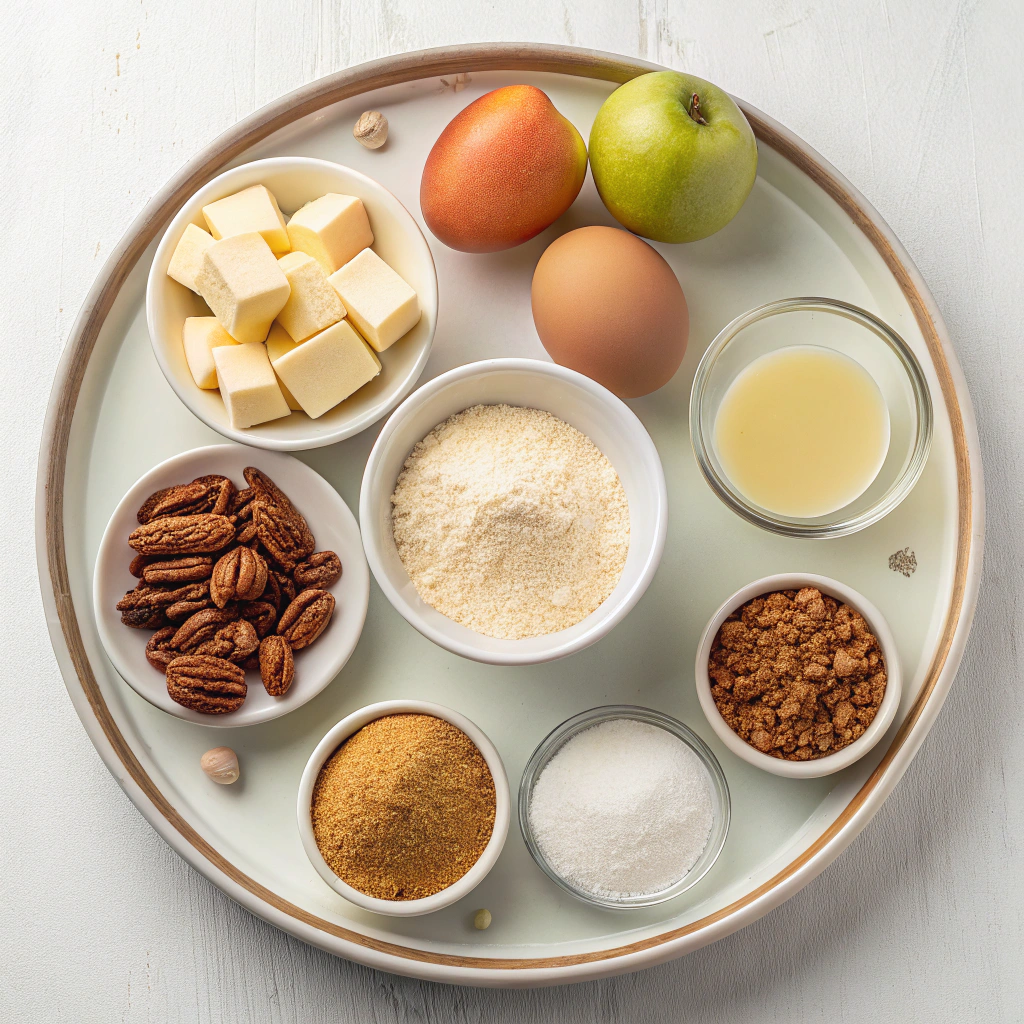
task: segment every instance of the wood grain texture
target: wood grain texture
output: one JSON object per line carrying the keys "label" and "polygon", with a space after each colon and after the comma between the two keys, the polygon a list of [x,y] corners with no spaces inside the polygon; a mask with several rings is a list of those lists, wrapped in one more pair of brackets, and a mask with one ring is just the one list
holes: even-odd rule
{"label": "wood grain texture", "polygon": [[[3,156],[13,195],[3,211],[6,242],[20,238],[19,286],[3,294],[8,324],[24,324],[24,309],[35,310],[28,346],[8,331],[4,342],[22,355],[21,406],[3,405],[13,476],[4,496],[9,535],[8,579],[27,583],[28,603],[3,614],[35,616],[28,629],[3,631],[9,676],[10,741],[0,754],[9,781],[5,809],[22,827],[5,834],[4,962],[0,1005],[13,1019],[131,1020],[678,1019],[687,1006],[705,1019],[836,1019],[904,1015],[920,1019],[1011,1019],[1024,1000],[1014,967],[1024,926],[1020,884],[1010,868],[1021,835],[1019,737],[1005,711],[1016,674],[1021,543],[1009,521],[1019,492],[1020,414],[1011,389],[1022,368],[1010,324],[1020,287],[1008,258],[1022,225],[1019,201],[1006,207],[1023,147],[1010,119],[1021,109],[1021,83],[1010,69],[1023,34],[1020,13],[1008,4],[865,7],[834,3],[808,11],[785,3],[732,2],[712,11],[692,5],[522,5],[503,14],[483,4],[396,6],[291,4],[286,18],[279,7],[227,3],[213,13],[192,2],[153,12],[122,2],[4,14],[19,74],[4,77],[2,104],[11,143]],[[753,928],[673,965],[599,985],[535,994],[464,992],[376,975],[308,949],[241,912],[164,848],[108,778],[72,714],[47,645],[32,579],[27,516],[40,418],[59,348],[97,267],[135,212],[182,161],[252,108],[311,78],[390,51],[481,38],[534,38],[628,51],[711,77],[790,125],[856,181],[904,240],[931,285],[955,337],[977,402],[990,484],[989,575],[962,678],[924,751],[875,823],[822,879]],[[52,794],[31,761],[56,765],[64,755],[69,781]]]}

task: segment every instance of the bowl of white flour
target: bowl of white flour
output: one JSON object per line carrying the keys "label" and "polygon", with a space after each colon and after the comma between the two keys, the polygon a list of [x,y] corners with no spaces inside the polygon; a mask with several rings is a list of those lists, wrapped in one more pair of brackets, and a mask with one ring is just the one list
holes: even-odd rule
{"label": "bowl of white flour", "polygon": [[663,468],[654,442],[636,415],[611,392],[579,373],[554,364],[528,359],[496,359],[467,364],[433,379],[406,399],[388,419],[367,461],[360,494],[360,520],[367,561],[382,591],[408,622],[441,647],[481,663],[525,665],[551,661],[579,651],[605,636],[636,604],[652,580],[663,553],[667,526],[667,500]]}

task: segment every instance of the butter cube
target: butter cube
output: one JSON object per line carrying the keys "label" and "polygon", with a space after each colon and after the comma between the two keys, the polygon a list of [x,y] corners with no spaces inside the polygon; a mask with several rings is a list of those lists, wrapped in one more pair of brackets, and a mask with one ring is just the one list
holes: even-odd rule
{"label": "butter cube", "polygon": [[[288,333],[276,320],[271,328],[265,344],[272,365],[280,357],[296,348],[298,344],[292,340]],[[278,383],[289,408],[295,411],[301,411],[302,408],[286,386],[278,376]]]}
{"label": "butter cube", "polygon": [[212,355],[213,349],[219,346],[238,344],[222,327],[216,317],[186,317],[183,328],[183,345],[187,363],[197,386],[202,389],[217,389],[218,385],[216,369]]}
{"label": "butter cube", "polygon": [[220,346],[212,350],[221,394],[228,412],[232,427],[240,429],[289,415],[290,410],[279,386],[265,345],[260,342]]}
{"label": "butter cube", "polygon": [[214,242],[213,236],[195,224],[189,224],[182,235],[170,259],[167,271],[168,276],[195,292],[199,292],[195,282],[195,277],[202,263],[204,253]]}
{"label": "butter cube", "polygon": [[225,329],[235,340],[244,343],[265,340],[272,322],[287,302],[291,289],[286,277],[264,239],[257,232],[232,236],[216,242],[205,250],[201,267],[196,276],[197,288]]}
{"label": "butter cube", "polygon": [[315,419],[335,406],[371,380],[380,372],[381,364],[373,352],[347,322],[343,320],[300,344],[274,361],[273,368],[307,414]]}
{"label": "butter cube", "polygon": [[329,283],[321,266],[313,257],[303,252],[295,251],[279,258],[278,263],[289,282],[291,290],[288,300],[277,317],[277,322],[284,327],[294,341],[300,342],[340,320],[345,317],[345,309],[337,293]]}
{"label": "butter cube", "polygon": [[333,193],[329,193],[305,205],[292,216],[288,224],[288,235],[292,249],[304,252],[314,257],[328,275],[336,271],[363,249],[373,244],[374,239],[362,201],[355,197]]}
{"label": "butter cube", "polygon": [[287,253],[291,247],[285,222],[274,195],[263,185],[256,185],[203,207],[202,212],[214,239],[218,240],[238,235],[256,232],[260,234],[274,253]]}
{"label": "butter cube", "polygon": [[340,296],[350,318],[363,336],[378,353],[384,351],[405,334],[419,321],[421,313],[416,292],[371,249],[365,249],[331,276],[329,280]]}

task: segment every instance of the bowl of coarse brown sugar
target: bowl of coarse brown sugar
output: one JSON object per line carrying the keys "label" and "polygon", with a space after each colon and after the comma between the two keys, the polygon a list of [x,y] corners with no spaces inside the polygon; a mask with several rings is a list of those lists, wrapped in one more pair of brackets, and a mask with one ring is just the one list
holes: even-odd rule
{"label": "bowl of coarse brown sugar", "polygon": [[711,618],[698,645],[695,668],[698,698],[712,728],[731,751],[750,764],[777,775],[792,778],[817,778],[842,770],[870,752],[894,721],[902,691],[899,659],[892,633],[880,611],[863,595],[836,580],[813,574],[780,574],[759,579],[731,595]]}
{"label": "bowl of coarse brown sugar", "polygon": [[305,852],[324,881],[345,899],[366,910],[389,916],[417,916],[439,910],[462,898],[480,883],[494,865],[505,842],[510,820],[510,797],[506,773],[496,748],[478,727],[458,712],[429,702],[393,700],[369,705],[346,717],[329,731],[310,756],[300,781],[297,805],[298,828]]}
{"label": "bowl of coarse brown sugar", "polygon": [[432,379],[406,399],[386,422],[368,458],[360,491],[360,523],[367,562],[384,595],[408,622],[436,644],[463,657],[490,664],[527,665],[551,661],[582,650],[608,634],[634,608],[655,575],[665,546],[668,501],[664,474],[657,448],[641,421],[623,401],[596,382],[568,368],[539,360],[504,358],[466,364]]}

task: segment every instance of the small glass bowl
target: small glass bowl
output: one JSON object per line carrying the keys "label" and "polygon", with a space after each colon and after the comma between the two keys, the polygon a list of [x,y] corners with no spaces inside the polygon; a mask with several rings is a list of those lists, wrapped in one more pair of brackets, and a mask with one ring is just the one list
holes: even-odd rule
{"label": "small glass bowl", "polygon": [[[703,355],[695,374],[690,401],[691,444],[703,475],[719,498],[742,518],[773,533],[790,537],[827,538],[844,536],[863,529],[887,515],[909,494],[923,471],[930,450],[933,417],[929,390],[920,364],[904,340],[887,325],[865,310],[840,301],[814,297],[797,297],[764,304],[736,318],[722,330]],[[882,392],[890,419],[890,443],[883,466],[870,486],[856,500],[828,515],[808,519],[780,516],[753,503],[733,485],[720,462],[714,443],[715,422],[722,399],[739,373],[760,356],[779,349],[807,343],[840,352],[856,360],[868,371]]]}
{"label": "small glass bowl", "polygon": [[[629,705],[610,705],[587,710],[565,721],[546,736],[533,753],[524,770],[518,794],[518,812],[521,831],[529,852],[542,871],[563,890],[584,902],[605,909],[626,910],[657,905],[673,898],[695,885],[712,867],[724,846],[729,829],[731,810],[729,789],[719,762],[708,746],[690,729],[679,721],[655,710]],[[688,873],[670,887],[655,893],[619,898],[597,895],[579,887],[557,874],[547,862],[536,841],[529,820],[529,807],[534,785],[547,764],[569,740],[584,730],[607,721],[622,719],[640,721],[662,728],[676,736],[690,748],[707,770],[710,783],[714,817],[710,834],[704,849]]]}

